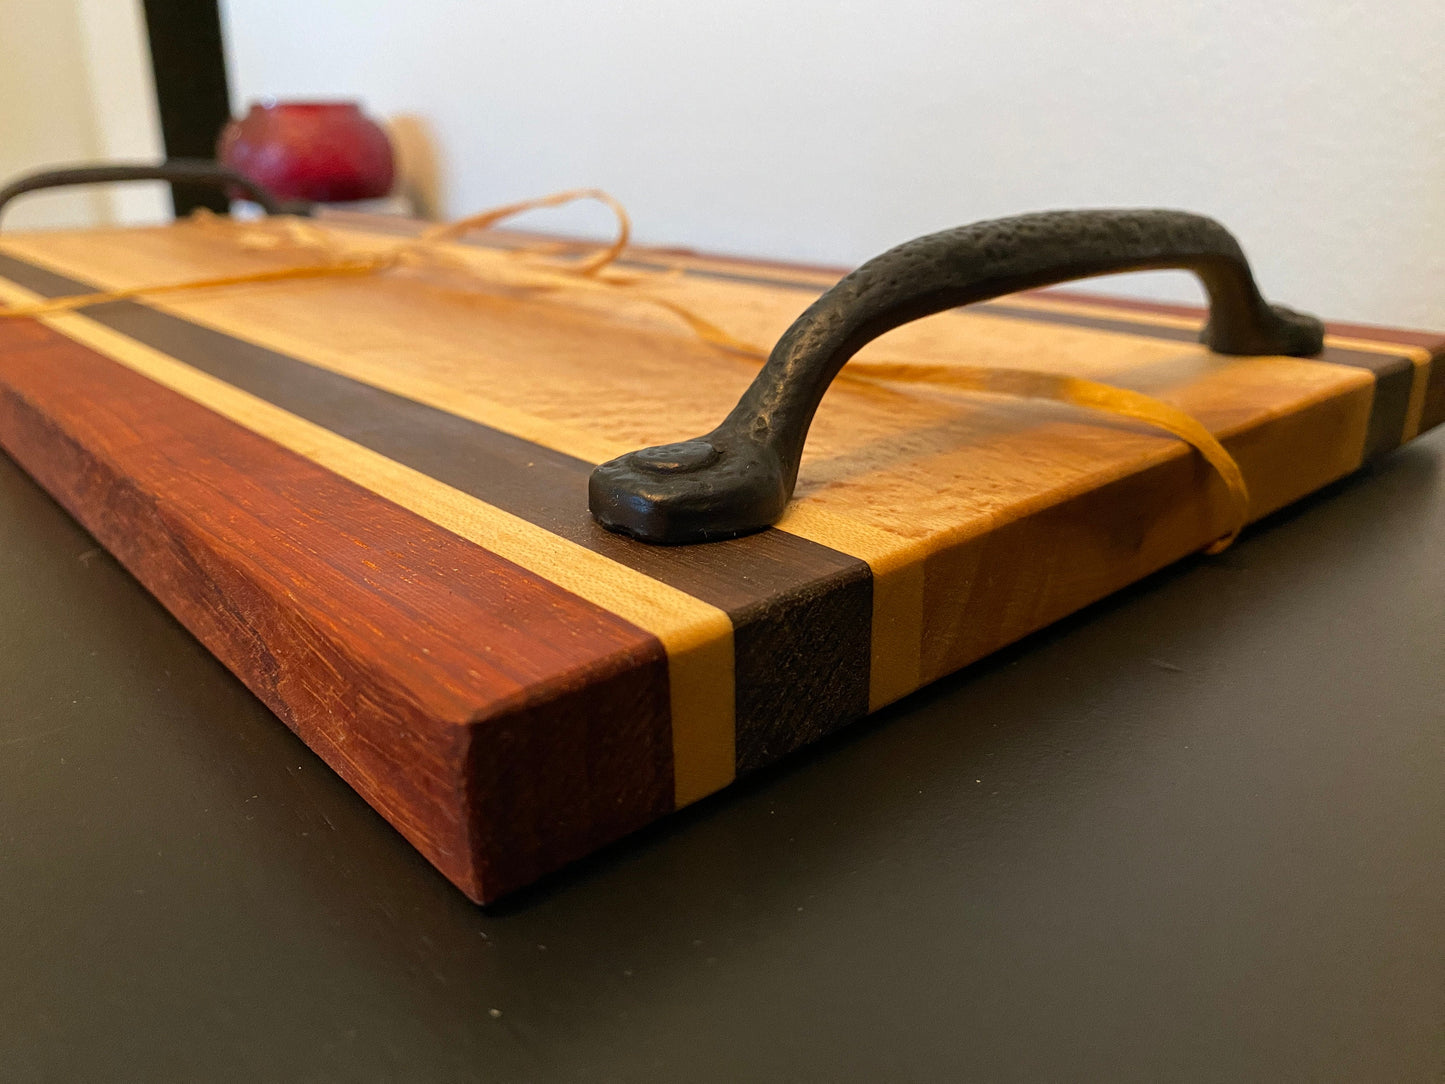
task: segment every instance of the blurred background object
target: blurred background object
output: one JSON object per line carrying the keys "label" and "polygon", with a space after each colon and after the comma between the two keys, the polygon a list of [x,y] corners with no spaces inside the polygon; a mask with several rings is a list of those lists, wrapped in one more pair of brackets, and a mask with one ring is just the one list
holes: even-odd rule
{"label": "blurred background object", "polygon": [[[213,158],[217,133],[230,114],[229,89],[219,14],[215,2],[191,0],[143,0],[143,17],[146,27],[164,152],[167,158]],[[221,213],[229,207],[226,193],[211,187],[180,182],[170,184],[175,214],[183,216],[200,207]],[[135,1],[123,0],[122,7]]]}
{"label": "blurred background object", "polygon": [[405,202],[417,216],[436,220],[442,216],[444,203],[440,167],[434,136],[426,119],[418,114],[400,113],[388,118],[387,130],[395,156],[398,179],[394,195]]}
{"label": "blurred background object", "polygon": [[333,203],[383,199],[391,194],[394,180],[394,156],[386,131],[363,113],[357,101],[265,101],[252,103],[247,114],[226,124],[217,146],[217,157],[223,164],[256,181],[280,198]]}

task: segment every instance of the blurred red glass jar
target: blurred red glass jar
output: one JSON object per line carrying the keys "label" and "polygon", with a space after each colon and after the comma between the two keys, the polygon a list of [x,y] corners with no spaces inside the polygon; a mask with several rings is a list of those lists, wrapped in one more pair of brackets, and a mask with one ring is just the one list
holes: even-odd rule
{"label": "blurred red glass jar", "polygon": [[394,178],[394,156],[386,131],[362,112],[358,101],[292,102],[267,101],[252,103],[245,117],[228,122],[220,137],[217,152],[219,161],[261,184],[279,198],[329,202],[343,202],[384,197],[390,192]]}

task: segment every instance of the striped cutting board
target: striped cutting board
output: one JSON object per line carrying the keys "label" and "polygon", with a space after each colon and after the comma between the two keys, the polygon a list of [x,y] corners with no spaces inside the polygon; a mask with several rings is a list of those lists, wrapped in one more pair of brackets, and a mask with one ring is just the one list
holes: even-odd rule
{"label": "striped cutting board", "polygon": [[[811,431],[795,501],[778,527],[745,538],[690,547],[652,547],[601,530],[586,509],[590,468],[625,451],[709,431],[753,378],[756,364],[705,345],[669,312],[623,295],[550,298],[482,289],[460,272],[412,270],[378,276],[238,287],[109,304],[38,320],[0,319],[0,442],[251,689],[473,900],[492,900],[1211,542],[1229,522],[1224,486],[1189,446],[1138,424],[1061,405],[842,379],[829,391]],[[1346,474],[1445,419],[1445,336],[1335,325],[1319,359],[1220,357],[1197,345],[1196,310],[1032,293],[908,324],[864,350],[862,357],[1045,369],[1137,388],[1190,411],[1218,436],[1244,469],[1256,519]],[[0,303],[251,271],[289,262],[187,223],[165,228],[0,236]],[[652,287],[745,340],[769,345],[836,274],[653,250],[633,254],[624,266],[666,273]],[[337,237],[363,241],[377,223],[336,220]]]}

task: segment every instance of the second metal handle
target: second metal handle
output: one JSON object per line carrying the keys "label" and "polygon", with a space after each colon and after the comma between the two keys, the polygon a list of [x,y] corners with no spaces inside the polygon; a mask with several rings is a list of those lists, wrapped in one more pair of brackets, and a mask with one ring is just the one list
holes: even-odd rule
{"label": "second metal handle", "polygon": [[65,167],[28,174],[0,189],[0,214],[10,201],[23,194],[40,190],[86,184],[150,180],[202,184],[241,191],[268,214],[309,214],[311,205],[303,202],[283,202],[271,194],[265,187],[230,168],[208,159],[171,159],[158,163],[134,164],[103,164]]}

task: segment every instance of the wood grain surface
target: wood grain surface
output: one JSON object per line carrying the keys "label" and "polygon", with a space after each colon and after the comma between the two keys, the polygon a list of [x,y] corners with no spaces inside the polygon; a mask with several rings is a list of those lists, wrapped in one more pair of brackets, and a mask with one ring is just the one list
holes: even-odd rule
{"label": "wood grain surface", "polygon": [[[241,287],[114,303],[37,321],[0,320],[0,442],[217,655],[474,900],[490,900],[1208,544],[1228,517],[1222,485],[1186,445],[1146,427],[1071,407],[844,378],[829,392],[807,445],[795,503],[777,528],[744,539],[693,547],[651,547],[599,530],[586,511],[586,480],[592,465],[629,449],[706,432],[730,408],[757,366],[703,344],[665,310],[628,296],[541,298],[481,287],[463,272],[415,269],[378,277]],[[877,341],[862,357],[1063,371],[1148,392],[1191,412],[1216,433],[1244,469],[1256,519],[1340,477],[1445,418],[1444,336],[1335,325],[1321,359],[1222,358],[1197,345],[1197,311],[1051,292],[1017,296],[911,324]],[[5,303],[279,266],[286,255],[243,248],[214,231],[185,224],[164,228],[0,237],[0,297]],[[766,346],[831,279],[822,271],[658,251],[628,257],[661,296],[705,314],[735,336]],[[377,234],[337,225],[342,243],[375,243]]]}

